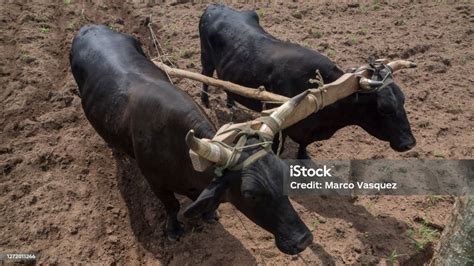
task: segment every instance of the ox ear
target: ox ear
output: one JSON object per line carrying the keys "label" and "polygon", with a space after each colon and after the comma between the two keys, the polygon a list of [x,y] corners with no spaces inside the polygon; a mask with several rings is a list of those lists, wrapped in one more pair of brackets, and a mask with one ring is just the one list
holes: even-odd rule
{"label": "ox ear", "polygon": [[253,11],[243,11],[243,13],[255,20],[258,24],[259,22],[259,17],[256,11],[252,10]]}
{"label": "ox ear", "polygon": [[201,214],[212,212],[216,210],[221,202],[222,197],[224,193],[229,186],[229,182],[228,182],[222,177],[216,178],[206,187],[195,201],[187,207],[183,214],[185,217],[190,218],[195,217]]}

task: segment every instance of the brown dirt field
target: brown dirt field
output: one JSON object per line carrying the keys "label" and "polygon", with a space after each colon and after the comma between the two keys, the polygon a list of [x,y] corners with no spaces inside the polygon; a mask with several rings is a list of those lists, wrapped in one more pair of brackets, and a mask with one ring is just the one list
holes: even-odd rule
{"label": "brown dirt field", "polygon": [[[148,51],[148,35],[143,23],[146,16],[152,13],[158,38],[170,57],[182,69],[200,71],[198,20],[207,4],[141,4],[116,1],[76,2],[66,4],[61,1],[49,4],[22,1],[1,4],[0,33],[1,56],[0,61],[1,106],[0,113],[0,253],[38,251],[40,264],[187,264],[383,264],[392,251],[397,250],[397,263],[416,265],[428,261],[432,245],[417,250],[412,239],[421,240],[419,233],[422,218],[427,217],[432,227],[443,229],[454,200],[450,197],[393,197],[371,196],[348,199],[321,197],[292,198],[295,208],[314,233],[314,244],[297,256],[288,256],[278,251],[270,234],[257,227],[229,204],[220,206],[221,220],[211,225],[196,221],[185,221],[187,233],[179,242],[168,242],[163,232],[165,217],[164,210],[133,162],[118,152],[113,152],[95,132],[83,115],[75,82],[70,72],[68,57],[71,40],[80,27],[90,22],[105,24],[119,31],[131,34],[141,40]],[[279,1],[271,4],[231,4],[238,9],[257,8],[262,26],[275,36],[321,51],[343,68],[363,65],[369,57],[408,58],[418,63],[418,69],[401,71],[395,77],[407,96],[406,107],[418,145],[408,153],[397,153],[359,128],[351,127],[340,130],[331,140],[311,144],[310,155],[316,159],[417,158],[429,159],[440,158],[452,159],[473,158],[474,142],[473,128],[474,80],[471,72],[474,67],[472,1],[389,1],[367,2],[356,7],[345,2],[333,3],[322,1],[299,3]],[[208,113],[216,124],[228,122],[230,113],[221,102],[214,100]],[[191,86],[192,82],[175,80],[177,85],[199,101],[199,87]],[[287,141],[288,148],[284,156],[294,157],[295,145]],[[249,119],[249,114],[238,112],[237,119]],[[211,89],[218,97],[225,99],[223,92]]]}

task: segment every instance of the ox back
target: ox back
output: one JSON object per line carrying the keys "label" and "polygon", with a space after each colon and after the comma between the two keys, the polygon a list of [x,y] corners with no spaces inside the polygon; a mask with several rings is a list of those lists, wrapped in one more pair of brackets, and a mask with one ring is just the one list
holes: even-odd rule
{"label": "ox back", "polygon": [[[208,6],[200,21],[199,27],[200,33],[203,71],[205,75],[212,75],[215,69],[219,78],[254,88],[264,86],[266,90],[289,97],[293,97],[309,88],[313,88],[316,86],[310,83],[308,79],[315,78],[315,70],[319,69],[325,82],[330,83],[345,73],[325,56],[295,44],[280,41],[269,34],[259,25],[259,19],[255,11],[235,11],[223,5],[213,4]],[[262,107],[261,103],[229,92],[231,98],[256,111],[261,111]]]}
{"label": "ox back", "polygon": [[199,193],[212,179],[212,175],[208,173],[199,173],[193,170],[188,154],[188,149],[184,141],[186,133],[193,128],[199,137],[210,138],[215,135],[215,129],[203,112],[186,93],[172,86],[165,74],[146,58],[138,42],[132,37],[115,32],[104,26],[90,25],[82,28],[73,40],[70,58],[73,75],[78,85],[85,115],[95,129],[106,142],[135,158],[141,170],[158,196],[164,191],[172,191],[195,198]]}
{"label": "ox back", "polygon": [[[215,70],[219,78],[249,87],[256,88],[263,85],[267,91],[290,97],[294,96],[309,88],[316,87],[308,81],[315,77],[315,71],[319,70],[325,83],[332,83],[345,73],[326,57],[316,52],[298,45],[276,39],[265,31],[259,24],[258,15],[253,11],[236,11],[219,4],[210,4],[202,15],[199,26],[201,46],[202,75],[212,76]],[[402,103],[403,95],[399,88],[393,85],[382,93],[393,109],[397,109],[397,115],[383,116],[378,108],[384,104],[379,101],[380,94],[352,95],[333,104],[299,122],[284,131],[284,134],[289,136],[300,145],[298,153],[298,158],[307,158],[306,146],[315,141],[328,139],[339,129],[349,125],[357,125],[381,140],[388,141],[395,150],[402,151],[413,147],[415,142]],[[234,100],[255,111],[262,111],[262,103],[228,92],[228,105],[232,105]],[[208,97],[204,92],[201,97],[204,104],[209,107]],[[208,86],[204,84],[202,89],[207,92]]]}

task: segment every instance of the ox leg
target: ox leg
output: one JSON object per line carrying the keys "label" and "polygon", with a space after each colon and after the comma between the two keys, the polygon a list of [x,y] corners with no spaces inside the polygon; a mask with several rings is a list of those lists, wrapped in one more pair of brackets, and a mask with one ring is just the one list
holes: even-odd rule
{"label": "ox leg", "polygon": [[184,235],[184,231],[183,227],[179,221],[177,215],[179,211],[180,207],[180,203],[176,198],[173,192],[165,190],[158,190],[160,191],[155,191],[155,193],[164,205],[167,213],[166,232],[167,236],[169,240],[174,241],[178,240],[180,236]]}
{"label": "ox leg", "polygon": [[298,159],[310,159],[309,155],[307,153],[307,144],[300,144],[298,149],[297,158]]}
{"label": "ox leg", "polygon": [[[211,223],[211,224],[215,223],[219,220],[220,216],[218,210],[216,210],[214,211],[206,212],[202,214],[202,220],[207,223]],[[193,201],[195,201],[198,197],[198,195],[195,195],[191,196],[187,196]]]}
{"label": "ox leg", "polygon": [[[212,77],[215,69],[213,65],[206,60],[205,61],[202,57],[201,62],[203,67],[202,71],[202,75],[209,76],[207,77]],[[209,102],[208,89],[208,85],[205,83],[203,83],[203,85],[201,95],[201,100],[205,107],[208,108],[209,108]]]}
{"label": "ox leg", "polygon": [[230,93],[227,93],[227,108],[232,109],[235,105],[235,101],[233,97]]}

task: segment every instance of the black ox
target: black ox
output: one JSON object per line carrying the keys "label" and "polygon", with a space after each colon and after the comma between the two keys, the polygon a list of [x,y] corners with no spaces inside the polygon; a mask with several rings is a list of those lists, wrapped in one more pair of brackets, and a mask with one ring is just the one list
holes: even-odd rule
{"label": "black ox", "polygon": [[[216,129],[204,113],[188,94],[174,87],[163,72],[145,57],[138,41],[131,37],[111,30],[104,26],[89,25],[83,27],[74,38],[70,54],[71,69],[78,86],[85,115],[95,129],[106,142],[122,150],[135,159],[140,169],[156,195],[163,202],[168,215],[166,231],[169,238],[176,239],[184,232],[177,218],[180,205],[174,193],[185,195],[194,201],[185,212],[186,216],[200,214],[209,217],[221,202],[228,201],[254,222],[273,234],[278,248],[287,254],[295,254],[305,249],[312,241],[312,234],[298,216],[287,197],[282,195],[284,175],[289,175],[288,166],[269,149],[261,145],[248,147],[239,153],[235,164],[239,164],[257,153],[261,155],[250,163],[237,170],[224,170],[223,175],[217,179],[212,167],[202,172],[194,170],[189,154],[189,147],[203,158],[220,166],[229,159],[229,150],[205,139],[212,139],[216,133]],[[266,131],[262,129],[245,135],[245,145],[262,143],[262,136],[274,138],[266,126]],[[269,151],[261,153],[265,149]]]}
{"label": "black ox", "polygon": [[[325,83],[331,83],[345,73],[326,57],[316,52],[292,43],[280,41],[266,32],[259,24],[258,15],[253,11],[235,11],[223,5],[212,4],[207,7],[200,20],[199,26],[201,49],[202,74],[212,76],[215,70],[219,78],[249,87],[256,88],[264,86],[266,90],[285,96],[292,97],[309,88],[316,87],[308,81],[315,76],[315,72],[318,68]],[[384,88],[371,93],[357,93],[337,102],[310,116],[285,130],[284,133],[299,144],[298,158],[307,158],[306,146],[315,141],[328,139],[338,130],[349,125],[356,125],[361,127],[370,134],[383,141],[388,141],[393,149],[400,152],[409,150],[417,144],[411,130],[404,107],[405,98],[403,92],[394,82]],[[253,110],[261,111],[262,103],[228,92],[228,105],[232,106],[234,100]],[[203,92],[201,97],[204,104],[209,107],[208,95]],[[209,87],[204,83],[203,89],[206,93]]]}

